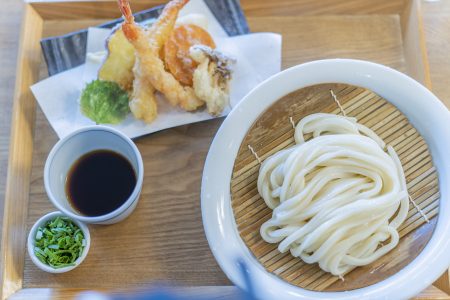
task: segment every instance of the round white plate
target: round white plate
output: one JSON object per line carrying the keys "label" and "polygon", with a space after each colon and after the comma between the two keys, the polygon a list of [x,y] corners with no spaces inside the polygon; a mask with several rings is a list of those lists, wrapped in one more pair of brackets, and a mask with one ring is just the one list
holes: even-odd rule
{"label": "round white plate", "polygon": [[[252,90],[233,110],[224,121],[212,143],[206,161],[203,174],[201,196],[202,217],[207,239],[217,261],[230,280],[240,287],[245,288],[244,279],[238,267],[238,259],[244,262],[251,277],[254,290],[258,299],[360,299],[400,299],[412,297],[431,284],[441,275],[450,264],[450,202],[448,185],[450,172],[450,114],[446,107],[427,89],[406,75],[385,66],[364,61],[343,59],[332,59],[311,62],[293,67],[271,77]],[[230,199],[230,182],[235,159],[242,141],[252,124],[263,112],[284,95],[304,87],[322,83],[345,83],[370,89],[392,103],[403,112],[427,142],[438,172],[441,197],[439,217],[433,236],[425,248],[412,263],[394,275],[381,282],[364,288],[343,292],[314,292],[296,287],[267,272],[253,256],[241,239],[237,230]]]}

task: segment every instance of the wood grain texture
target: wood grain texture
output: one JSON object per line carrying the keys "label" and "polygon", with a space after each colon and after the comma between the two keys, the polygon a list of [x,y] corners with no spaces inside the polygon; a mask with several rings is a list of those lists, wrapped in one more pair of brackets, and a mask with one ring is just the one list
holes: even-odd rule
{"label": "wood grain texture", "polygon": [[430,286],[430,287],[423,291],[413,299],[417,300],[449,300],[450,296],[449,295],[438,288],[434,286]]}
{"label": "wood grain texture", "polygon": [[314,0],[289,0],[267,1],[241,0],[241,4],[246,14],[246,15],[257,16],[287,16],[310,15],[329,15],[382,14],[398,14],[403,11],[404,5],[408,0],[375,1],[369,0],[322,0],[318,1]]}
{"label": "wood grain texture", "polygon": [[405,61],[415,61],[415,64],[406,64],[406,69],[407,73],[428,88],[432,89],[427,52],[426,48],[421,7],[420,0],[408,1],[401,16],[402,36],[404,48]]}
{"label": "wood grain texture", "polygon": [[428,2],[422,3],[423,18],[425,33],[425,37],[430,67],[430,74],[433,87],[433,91],[447,107],[450,107],[450,61],[449,57],[450,41],[449,29],[450,27],[450,1],[438,1],[434,2]]}
{"label": "wood grain texture", "polygon": [[450,271],[448,268],[441,277],[436,281],[435,281],[433,285],[445,292],[448,293],[450,292]]}
{"label": "wood grain texture", "polygon": [[[23,16],[22,2],[15,0],[3,0],[2,5],[9,8],[6,10],[0,10],[0,64],[1,68],[0,77],[0,105],[1,109],[0,120],[0,216],[3,216],[3,208],[8,162],[10,128],[15,78],[15,73],[17,65],[17,54],[19,42],[18,36],[20,36],[22,14]],[[1,238],[1,221],[0,223],[0,240]]]}
{"label": "wood grain texture", "polygon": [[[366,89],[342,84],[322,84],[304,88],[284,96],[265,111],[254,123],[247,133],[241,145],[235,161],[231,183],[231,201],[236,221],[241,238],[265,269],[292,284],[306,289],[318,291],[339,291],[356,289],[374,284],[396,273],[412,261],[420,252],[431,237],[435,226],[439,203],[438,179],[426,143],[402,113],[381,97]],[[296,123],[304,117],[313,113],[324,112],[337,114],[341,112],[329,93],[333,90],[347,115],[356,118],[359,122],[375,131],[384,141],[395,149],[402,163],[410,196],[431,221],[428,224],[415,207],[410,205],[408,217],[398,229],[401,239],[396,248],[370,265],[358,268],[345,275],[345,281],[341,281],[336,277],[321,270],[317,264],[311,265],[303,262],[289,253],[280,253],[277,248],[278,244],[269,244],[262,239],[259,232],[260,226],[272,216],[272,210],[268,208],[257,192],[257,180],[259,169],[259,163],[248,148],[250,144],[262,161],[280,150],[294,145],[293,136],[294,131],[288,117]]]}
{"label": "wood grain texture", "polygon": [[[386,0],[380,1],[336,1],[332,2],[326,0],[328,5],[321,8],[322,3],[310,0],[295,1],[291,0],[280,0],[275,2],[251,0],[241,0],[247,16],[252,19],[251,26],[255,28],[260,27],[270,31],[269,21],[271,21],[271,16],[275,18],[289,14],[295,18],[291,20],[286,20],[286,24],[296,20],[296,15],[317,15],[321,14],[334,15],[349,15],[370,13],[372,18],[374,14],[399,14],[402,10],[402,2],[397,0],[391,1]],[[450,62],[448,58],[448,50],[450,46],[450,38],[447,33],[450,26],[450,1],[441,1],[436,3],[424,3],[424,17],[425,35],[430,63],[431,76],[434,91],[448,106],[450,102],[450,86],[447,81],[450,76]],[[9,9],[0,11],[0,24],[5,24],[0,27],[0,51],[5,54],[0,58],[8,63],[2,65],[2,79],[0,83],[2,113],[11,110],[12,88],[10,83],[14,75],[14,66],[11,62],[18,53],[13,42],[5,44],[5,35],[9,40],[14,41],[13,36],[21,15],[13,12],[23,5],[20,0],[4,0],[2,4]],[[51,26],[46,22],[48,28],[60,25],[57,20],[62,18],[85,19],[102,16],[108,18],[118,16],[118,12],[113,12],[114,4],[110,4],[111,10],[99,10],[97,4],[84,3],[83,5],[90,5],[90,9],[80,9],[82,1],[67,6],[76,5],[78,9],[66,9],[64,14],[59,13],[58,9],[51,9],[55,3],[50,5],[44,4],[35,6],[45,10],[48,17],[54,19],[55,23]],[[2,117],[0,127],[0,143],[1,149],[7,149],[9,141],[5,133],[9,132],[9,117]],[[361,59],[367,56],[370,60],[375,56],[363,47],[366,41],[362,40],[360,46],[353,44],[353,50]],[[386,64],[393,66],[397,65],[400,70],[404,70],[405,62],[400,61],[396,62],[390,57]],[[308,47],[304,41],[299,39],[291,42],[292,49],[296,48]],[[442,296],[433,287],[421,294],[425,297],[432,295],[438,297]],[[293,63],[304,60],[292,50],[287,54],[296,56],[295,58],[283,57]],[[322,49],[316,53],[320,56],[334,50],[330,44],[327,49]],[[6,171],[0,167],[0,185],[6,176]],[[155,2],[150,1],[140,1],[147,8]],[[61,26],[61,31],[69,31],[70,25]],[[340,50],[345,56],[345,45],[342,41]],[[5,160],[6,150],[0,152],[0,157]],[[383,50],[396,55],[398,49],[396,44],[395,51]],[[314,52],[309,50],[310,59],[314,59]],[[373,58],[383,63],[384,57]],[[3,200],[0,186],[0,203]],[[303,3],[309,3],[309,11]],[[277,6],[290,8],[280,10]],[[284,67],[291,66],[285,62],[283,62]],[[83,15],[84,11],[92,17]],[[404,59],[403,55],[399,55],[400,60]],[[59,10],[67,5],[60,5]],[[292,26],[292,30],[300,28]],[[284,37],[284,45],[288,40]],[[98,23],[103,21],[98,19]],[[279,28],[283,27],[280,23]]]}
{"label": "wood grain texture", "polygon": [[[313,15],[351,15],[358,14],[362,15],[369,14],[398,14],[403,11],[404,6],[407,0],[376,1],[368,0],[349,0],[345,1],[337,0],[304,0],[300,1],[296,0],[266,1],[242,0],[241,5],[247,15],[256,16],[271,16],[275,15],[282,16]],[[77,14],[82,13],[86,18],[121,17],[115,2],[110,0],[98,0],[90,2],[73,0],[60,2],[60,0],[27,0],[45,20],[56,19],[78,19]],[[143,10],[156,5],[160,5],[168,2],[163,0],[133,0],[132,4],[134,11]]]}
{"label": "wood grain texture", "polygon": [[26,226],[28,199],[33,143],[34,121],[35,101],[28,86],[38,80],[38,66],[40,61],[39,42],[42,31],[42,20],[30,6],[25,9],[25,18],[27,22],[23,24],[17,64],[17,75],[15,84],[14,103],[12,114],[13,125],[11,131],[11,139],[9,153],[8,175],[6,185],[4,212],[2,231],[2,255],[1,259],[2,263],[1,273],[3,285],[0,292],[3,297],[7,297],[22,287],[24,259],[27,232]]}
{"label": "wood grain texture", "polygon": [[[109,0],[82,1],[68,1],[52,0],[48,1],[36,0],[28,0],[27,2],[31,4],[44,20],[68,20],[75,19],[73,20],[81,19],[79,15],[86,19],[92,19],[96,18],[100,19],[105,18],[111,19],[120,18],[121,15],[117,7],[117,2]],[[168,1],[160,0],[133,0],[131,2],[133,11],[138,11],[147,9],[157,5],[165,4]]]}
{"label": "wood grain texture", "polygon": [[262,32],[267,31],[280,33],[283,37],[282,54],[283,59],[282,64],[283,69],[301,63],[317,59],[334,58],[351,58],[369,60],[390,66],[401,71],[405,71],[405,64],[401,34],[400,19],[398,15],[373,15],[368,16],[352,15],[339,16],[333,15],[325,15],[323,16],[294,16],[272,17],[258,17],[248,16],[247,19],[251,30],[255,32]]}

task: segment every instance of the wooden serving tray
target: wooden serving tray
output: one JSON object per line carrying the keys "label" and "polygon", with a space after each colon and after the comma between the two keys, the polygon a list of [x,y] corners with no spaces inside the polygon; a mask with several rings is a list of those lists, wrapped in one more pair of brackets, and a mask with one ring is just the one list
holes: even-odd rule
{"label": "wooden serving tray", "polygon": [[[48,201],[43,184],[43,168],[47,155],[58,138],[37,106],[29,88],[34,83],[46,77],[46,69],[39,43],[41,38],[66,33],[101,23],[120,16],[114,0],[60,2],[35,0],[26,3],[18,59],[8,173],[3,223],[1,279],[1,298],[23,299],[38,298],[71,298],[82,289],[95,289],[112,291],[144,287],[154,281],[169,281],[186,286],[197,286],[188,290],[200,294],[210,291],[226,296],[236,295],[236,290],[220,269],[210,251],[203,232],[200,207],[200,187],[203,164],[212,139],[221,123],[221,119],[189,125],[167,130],[136,140],[145,162],[145,177],[141,199],[134,213],[126,221],[110,226],[91,226],[92,246],[89,255],[80,267],[68,273],[53,275],[42,272],[33,265],[26,253],[26,237],[31,226],[40,216],[55,209]],[[252,32],[271,31],[283,34],[283,68],[316,59],[336,57],[346,57],[370,60],[387,65],[406,73],[431,88],[420,11],[419,0],[350,0],[346,1],[336,0],[287,0],[273,1],[241,0]],[[449,297],[448,279],[444,278],[440,280],[440,289],[432,286],[419,295],[417,299],[445,299]],[[133,9],[137,11],[165,2],[158,0],[133,0]]]}

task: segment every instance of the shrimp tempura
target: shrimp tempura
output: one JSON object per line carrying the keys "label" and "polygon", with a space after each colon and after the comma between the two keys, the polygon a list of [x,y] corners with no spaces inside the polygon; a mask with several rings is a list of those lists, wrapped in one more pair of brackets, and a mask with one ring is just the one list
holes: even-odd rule
{"label": "shrimp tempura", "polygon": [[139,79],[137,76],[143,77],[142,82],[148,81],[152,86],[163,94],[172,105],[178,105],[188,111],[196,110],[205,103],[197,97],[192,87],[183,86],[175,79],[173,75],[165,70],[164,63],[159,56],[160,51],[174,29],[179,10],[190,0],[174,0],[168,3],[158,19],[150,29],[146,29],[136,24],[130,8],[128,0],[118,0],[119,7],[125,20],[122,25],[122,29],[129,42],[135,47],[137,59],[140,63],[139,67],[140,71],[135,78]]}

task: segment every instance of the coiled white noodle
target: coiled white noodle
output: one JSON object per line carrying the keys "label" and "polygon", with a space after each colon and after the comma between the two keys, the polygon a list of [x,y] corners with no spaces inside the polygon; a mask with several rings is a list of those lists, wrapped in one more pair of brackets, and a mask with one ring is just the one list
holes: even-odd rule
{"label": "coiled white noodle", "polygon": [[[398,244],[399,236],[397,229],[406,218],[409,207],[408,196],[404,173],[399,159],[394,149],[386,145],[372,130],[358,123],[355,118],[344,117],[332,114],[317,113],[307,116],[298,123],[295,129],[295,146],[278,152],[266,159],[261,166],[258,179],[258,190],[267,205],[273,210],[272,217],[261,226],[260,232],[263,239],[270,243],[279,243],[278,249],[282,252],[290,251],[293,256],[299,257],[307,263],[318,263],[323,270],[337,276],[343,275],[355,267],[370,264],[391,250]],[[306,134],[312,134],[313,138],[305,142]]]}

